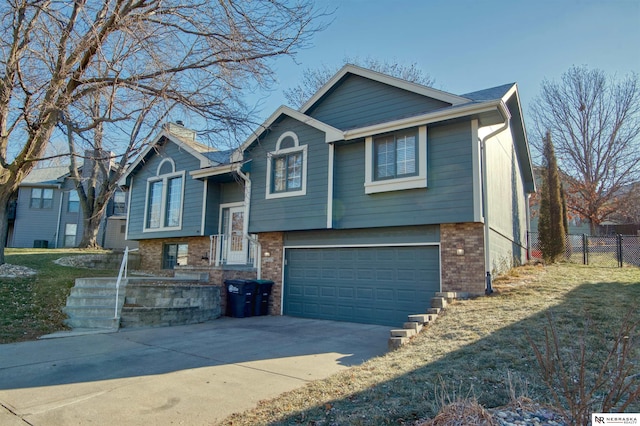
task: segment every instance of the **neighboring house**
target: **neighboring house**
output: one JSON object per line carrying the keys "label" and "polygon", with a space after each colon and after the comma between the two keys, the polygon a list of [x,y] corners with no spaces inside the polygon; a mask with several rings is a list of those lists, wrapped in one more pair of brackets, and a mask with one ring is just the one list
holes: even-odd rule
{"label": "neighboring house", "polygon": [[[48,248],[77,247],[82,237],[83,227],[82,213],[78,195],[70,175],[68,165],[58,167],[36,168],[20,184],[15,203],[13,219],[9,224],[9,232],[7,242],[8,247],[25,248],[37,247]],[[103,223],[99,230],[98,241],[104,248],[121,249],[127,245],[137,247],[137,243],[132,241],[125,242],[126,205],[125,207],[126,195],[122,190],[118,190],[108,205]]]}
{"label": "neighboring house", "polygon": [[455,291],[484,295],[489,277],[526,260],[526,236],[528,228],[528,195],[536,190],[517,86],[511,84],[458,96],[347,64],[299,110],[281,106],[234,153],[217,151],[200,144],[183,127],[169,124],[127,172],[120,184],[130,187],[127,238],[139,241],[144,269],[174,268],[206,270],[217,284],[230,277],[257,277],[275,281],[271,313],[306,317],[392,325],[404,323],[407,314],[424,313],[436,291]]}

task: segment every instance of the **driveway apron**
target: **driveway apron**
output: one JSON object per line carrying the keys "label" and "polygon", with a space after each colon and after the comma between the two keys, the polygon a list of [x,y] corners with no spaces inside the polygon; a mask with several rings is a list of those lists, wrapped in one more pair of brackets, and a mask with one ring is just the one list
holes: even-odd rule
{"label": "driveway apron", "polygon": [[274,316],[245,318],[225,318],[201,324],[163,328],[123,329],[116,333],[94,334],[0,345],[0,425],[143,425],[156,424],[213,425],[233,413],[252,409],[260,401],[303,386],[307,382],[323,378],[385,353],[389,328],[381,326]]}

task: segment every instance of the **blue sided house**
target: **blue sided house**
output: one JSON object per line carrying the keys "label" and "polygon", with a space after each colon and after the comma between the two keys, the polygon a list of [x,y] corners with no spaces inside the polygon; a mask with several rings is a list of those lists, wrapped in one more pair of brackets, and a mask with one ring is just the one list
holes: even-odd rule
{"label": "blue sided house", "polygon": [[526,260],[526,237],[529,223],[528,197],[536,188],[517,86],[510,84],[458,96],[347,64],[298,111],[282,105],[236,151],[217,151],[196,142],[195,133],[179,125],[169,124],[130,168],[120,183],[129,188],[127,239],[138,241],[144,268],[207,271],[212,282],[221,284],[228,278],[260,278],[274,281],[270,314],[392,325],[403,324],[408,314],[425,313],[435,292],[452,291],[483,295],[492,276]]}

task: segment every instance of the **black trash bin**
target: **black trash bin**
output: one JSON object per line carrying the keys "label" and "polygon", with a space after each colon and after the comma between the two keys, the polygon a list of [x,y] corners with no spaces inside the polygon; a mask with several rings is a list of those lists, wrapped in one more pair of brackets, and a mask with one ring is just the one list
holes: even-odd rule
{"label": "black trash bin", "polygon": [[250,280],[225,280],[225,283],[227,291],[227,315],[237,318],[242,318],[252,316],[254,311],[255,293],[257,282]]}
{"label": "black trash bin", "polygon": [[269,298],[274,282],[270,280],[255,280],[256,286],[256,291],[255,306],[254,315],[258,316],[267,315],[269,314]]}

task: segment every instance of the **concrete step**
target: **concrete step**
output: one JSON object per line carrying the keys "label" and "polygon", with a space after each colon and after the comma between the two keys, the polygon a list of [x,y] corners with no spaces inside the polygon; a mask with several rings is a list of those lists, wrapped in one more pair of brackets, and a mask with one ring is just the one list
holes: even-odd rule
{"label": "concrete step", "polygon": [[[67,298],[67,302],[66,306],[107,306],[115,303],[115,294],[111,295],[93,296],[88,295],[86,296],[71,295]],[[124,292],[122,292],[119,296],[121,302],[124,298]]]}
{"label": "concrete step", "polygon": [[71,318],[95,318],[99,317],[104,318],[112,318],[115,313],[115,305],[110,306],[106,305],[104,306],[67,306],[63,308],[63,312],[67,314]]}
{"label": "concrete step", "polygon": [[110,287],[115,288],[116,282],[116,278],[77,278],[74,284],[74,288],[91,287]]}
{"label": "concrete step", "polygon": [[431,306],[435,308],[439,308],[443,309],[447,307],[447,302],[446,298],[442,297],[435,297],[431,299]]}
{"label": "concrete step", "polygon": [[119,319],[109,318],[89,318],[85,317],[83,318],[69,318],[64,321],[66,325],[74,329],[83,328],[94,328],[113,329],[117,329],[119,324]]}
{"label": "concrete step", "polygon": [[409,342],[410,339],[406,337],[390,337],[388,341],[388,346],[389,350],[393,350],[396,349]]}
{"label": "concrete step", "polygon": [[427,310],[427,314],[433,315],[434,314],[436,315],[440,313],[442,310],[441,308],[430,308],[428,309]]}
{"label": "concrete step", "polygon": [[412,337],[416,335],[416,331],[412,329],[392,329],[394,330],[390,330],[390,336],[393,337]]}
{"label": "concrete step", "polygon": [[406,329],[411,329],[415,331],[416,333],[420,333],[420,332],[423,328],[424,327],[423,324],[416,322],[406,322],[403,324],[403,328]]}
{"label": "concrete step", "polygon": [[426,314],[414,314],[408,316],[408,321],[411,322],[416,322],[420,324],[428,323],[430,317]]}
{"label": "concrete step", "polygon": [[[108,296],[113,295],[115,298],[116,291],[115,287],[83,286],[85,287],[74,287],[71,289],[70,296],[82,297],[89,296]],[[124,288],[120,288],[120,292],[123,292]]]}
{"label": "concrete step", "polygon": [[448,302],[452,302],[455,299],[468,299],[471,295],[467,292],[436,292],[435,295],[437,297],[442,297],[446,298]]}

